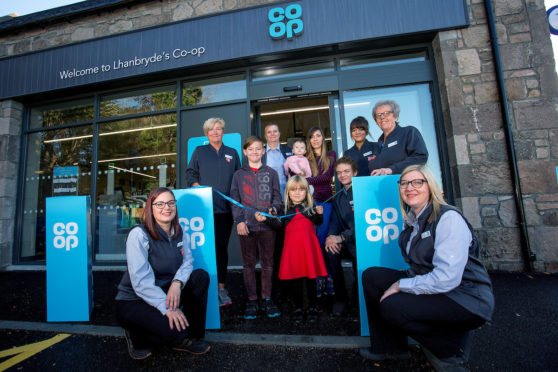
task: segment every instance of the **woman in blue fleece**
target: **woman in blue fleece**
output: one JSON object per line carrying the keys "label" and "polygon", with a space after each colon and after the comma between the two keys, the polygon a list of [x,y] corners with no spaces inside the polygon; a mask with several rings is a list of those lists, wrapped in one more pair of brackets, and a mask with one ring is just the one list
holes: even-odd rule
{"label": "woman in blue fleece", "polygon": [[378,140],[379,152],[368,163],[369,174],[373,176],[383,175],[400,174],[406,167],[416,164],[426,164],[428,157],[428,152],[424,141],[418,129],[412,126],[400,126],[398,122],[400,107],[395,101],[389,100],[384,100],[376,103],[371,114],[383,133]]}

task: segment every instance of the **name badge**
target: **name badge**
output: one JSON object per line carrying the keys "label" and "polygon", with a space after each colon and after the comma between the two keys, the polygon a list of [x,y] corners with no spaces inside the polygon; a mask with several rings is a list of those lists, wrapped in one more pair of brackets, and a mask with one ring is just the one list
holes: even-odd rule
{"label": "name badge", "polygon": [[293,156],[293,153],[292,152],[288,152],[287,151],[286,156]]}
{"label": "name badge", "polygon": [[424,239],[430,237],[431,235],[430,231],[426,231],[421,234],[421,239]]}
{"label": "name badge", "polygon": [[393,146],[397,145],[397,141],[393,141],[395,142],[392,142],[388,144],[388,148]]}
{"label": "name badge", "polygon": [[183,246],[184,242],[182,241],[181,241],[177,243],[177,247],[179,247]]}
{"label": "name badge", "polygon": [[365,153],[364,152],[363,157],[365,157],[372,154],[372,151],[369,151]]}
{"label": "name badge", "polygon": [[232,161],[232,156],[227,154],[225,154],[226,161],[230,163],[231,159]]}

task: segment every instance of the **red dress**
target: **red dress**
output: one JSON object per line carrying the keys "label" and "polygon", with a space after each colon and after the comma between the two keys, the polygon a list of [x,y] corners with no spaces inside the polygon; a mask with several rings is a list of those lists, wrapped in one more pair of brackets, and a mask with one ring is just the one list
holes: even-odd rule
{"label": "red dress", "polygon": [[310,219],[299,213],[292,218],[287,224],[285,230],[285,237],[279,272],[279,278],[283,280],[295,279],[304,277],[312,279],[318,276],[326,276],[327,272],[325,266],[322,252],[315,232],[314,225]]}

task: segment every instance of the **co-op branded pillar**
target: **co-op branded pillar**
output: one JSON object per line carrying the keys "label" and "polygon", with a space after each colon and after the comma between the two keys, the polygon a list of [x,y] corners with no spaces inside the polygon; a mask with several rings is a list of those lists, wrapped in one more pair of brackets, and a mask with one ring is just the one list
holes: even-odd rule
{"label": "co-op branded pillar", "polygon": [[47,249],[46,253],[47,273],[47,321],[88,321],[93,305],[92,276],[92,258],[90,220],[90,196],[61,196],[46,198],[46,237]]}

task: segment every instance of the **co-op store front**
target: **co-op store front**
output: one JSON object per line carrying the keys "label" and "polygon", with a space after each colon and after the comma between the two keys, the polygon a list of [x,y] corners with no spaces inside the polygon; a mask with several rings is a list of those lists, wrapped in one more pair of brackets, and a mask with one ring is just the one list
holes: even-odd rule
{"label": "co-op store front", "polygon": [[[433,0],[404,3],[359,1],[343,3],[332,1],[287,2],[230,12],[89,41],[2,60],[2,68],[9,73],[2,90],[2,98],[16,98],[26,104],[18,203],[16,219],[13,264],[42,264],[45,259],[45,197],[66,195],[91,195],[94,265],[121,264],[125,261],[125,239],[130,227],[138,222],[148,193],[154,187],[184,188],[189,138],[202,136],[202,123],[209,117],[224,117],[227,133],[239,133],[243,139],[252,134],[263,136],[263,126],[272,121],[280,126],[282,142],[291,143],[296,138],[304,137],[310,127],[319,126],[324,129],[329,147],[339,154],[353,145],[348,128],[351,119],[361,114],[371,122],[371,136],[375,141],[381,133],[370,116],[372,107],[379,99],[395,99],[401,106],[400,122],[404,125],[414,125],[421,131],[430,152],[429,164],[445,187],[446,196],[453,200],[442,120],[431,41],[438,30],[467,26],[467,9],[463,1]],[[234,237],[230,247],[230,266],[242,264]],[[393,15],[407,22],[393,22]]]}

